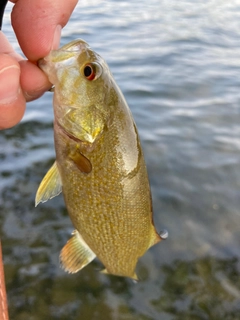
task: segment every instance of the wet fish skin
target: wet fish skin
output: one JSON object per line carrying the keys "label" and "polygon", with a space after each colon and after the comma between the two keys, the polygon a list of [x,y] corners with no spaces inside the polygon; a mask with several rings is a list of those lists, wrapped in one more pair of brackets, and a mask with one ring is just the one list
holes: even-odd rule
{"label": "wet fish skin", "polygon": [[[40,202],[44,202],[60,193],[62,188],[64,198],[69,215],[76,230],[61,252],[60,259],[64,269],[72,273],[80,270],[97,256],[105,267],[105,273],[137,279],[135,270],[138,259],[153,245],[159,242],[161,238],[157,233],[153,224],[151,195],[147,172],[136,126],[128,106],[105,61],[82,40],[75,40],[57,50],[53,51],[46,57],[39,61],[39,66],[48,76],[54,87],[54,134],[56,154],[56,162],[46,175],[41,183],[36,196],[36,205]],[[88,75],[92,70],[94,74],[93,80]]]}

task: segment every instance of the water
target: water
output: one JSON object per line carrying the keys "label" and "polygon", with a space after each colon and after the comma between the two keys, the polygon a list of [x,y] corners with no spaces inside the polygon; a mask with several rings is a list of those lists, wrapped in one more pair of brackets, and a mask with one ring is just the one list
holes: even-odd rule
{"label": "water", "polygon": [[[59,268],[58,254],[69,237],[72,227],[61,196],[34,208],[35,192],[43,176],[54,160],[54,153],[52,125],[51,93],[46,93],[41,99],[28,104],[26,115],[19,125],[11,129],[0,132],[0,221],[10,314],[11,319],[28,319],[33,320],[52,319],[115,320],[172,320],[239,319],[240,309],[240,142],[240,0],[228,2],[216,0],[204,1],[161,1],[157,0],[139,1],[80,1],[63,33],[61,45],[81,36],[106,59],[133,112],[141,138],[152,188],[155,224],[158,230],[165,228],[169,230],[169,239],[150,249],[140,260],[136,270],[141,280],[137,285],[127,279],[103,275],[98,272],[102,265],[96,260],[76,275],[68,275]],[[9,16],[10,4],[5,16],[3,28],[17,50],[18,46],[10,27]]]}

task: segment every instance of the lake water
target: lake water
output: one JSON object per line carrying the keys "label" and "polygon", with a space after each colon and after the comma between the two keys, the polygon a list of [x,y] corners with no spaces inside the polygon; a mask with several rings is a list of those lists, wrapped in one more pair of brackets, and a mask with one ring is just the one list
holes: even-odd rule
{"label": "lake water", "polygon": [[[34,208],[35,193],[42,178],[54,160],[52,94],[48,92],[38,100],[28,104],[27,111],[21,123],[12,129],[0,132],[0,227],[3,249],[10,318],[20,320],[66,319],[101,320],[238,320],[240,316],[240,1],[201,0],[189,1],[166,0],[100,1],[80,1],[62,35],[61,45],[79,37],[85,39],[108,63],[129,104],[137,124],[145,155],[153,195],[154,217],[157,230],[168,229],[169,238],[149,250],[139,261],[137,272],[141,280],[137,285],[128,279],[100,274],[101,264],[96,260],[77,274],[69,275],[59,268],[58,255],[73,229],[61,196]],[[17,50],[18,47],[10,26],[11,4],[7,6],[3,28]]]}

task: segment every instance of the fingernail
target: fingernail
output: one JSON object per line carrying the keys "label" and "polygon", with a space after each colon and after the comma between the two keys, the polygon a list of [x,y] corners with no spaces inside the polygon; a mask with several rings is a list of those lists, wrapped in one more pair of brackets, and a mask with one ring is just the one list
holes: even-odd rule
{"label": "fingernail", "polygon": [[14,65],[13,66],[9,66],[4,68],[0,71],[0,104],[8,104],[16,100],[20,91],[19,79],[20,75],[20,69],[18,66]]}
{"label": "fingernail", "polygon": [[58,49],[60,42],[62,28],[61,25],[57,25],[54,33],[53,40],[51,48],[51,50],[55,50]]}

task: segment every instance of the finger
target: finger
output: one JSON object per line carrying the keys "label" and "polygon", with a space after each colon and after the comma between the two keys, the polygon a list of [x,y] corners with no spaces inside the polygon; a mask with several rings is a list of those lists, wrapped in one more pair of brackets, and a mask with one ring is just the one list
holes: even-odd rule
{"label": "finger", "polygon": [[20,61],[19,63],[21,68],[20,81],[22,90],[25,97],[26,101],[30,101],[34,100],[38,98],[46,91],[50,89],[52,85],[49,81],[46,75],[33,63],[29,61]]}
{"label": "finger", "polygon": [[24,96],[20,87],[20,68],[19,64],[16,59],[6,54],[0,53],[0,115],[0,129],[10,128],[19,122],[23,116],[26,106],[26,102]]}
{"label": "finger", "polygon": [[[0,41],[1,45],[0,48],[0,53],[4,53],[8,54],[12,57],[19,61],[21,71],[20,76],[20,82],[24,96],[25,96],[26,101],[31,101],[39,97],[47,90],[51,87],[51,85],[46,76],[36,65],[30,62],[23,59],[20,55],[16,53],[11,45],[8,41],[4,34],[0,30]],[[1,100],[1,94],[0,97]]]}
{"label": "finger", "polygon": [[32,61],[36,61],[40,58],[46,56],[50,50],[58,48],[60,40],[61,28],[65,26],[73,10],[77,3],[77,0],[34,0],[36,1],[28,0],[18,0],[14,6],[12,13],[12,24],[22,50],[28,59]]}
{"label": "finger", "polygon": [[15,52],[13,48],[6,37],[2,31],[0,31],[0,45],[1,43],[0,49],[0,53],[5,53],[10,55],[16,59],[18,61],[24,59],[19,54]]}

